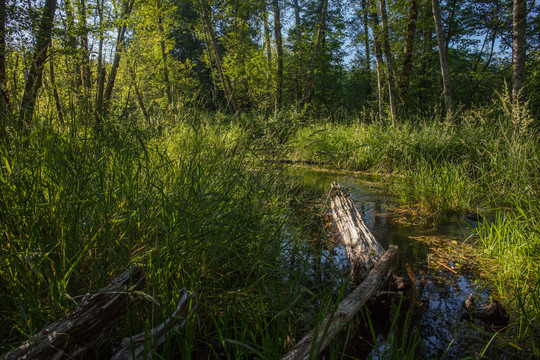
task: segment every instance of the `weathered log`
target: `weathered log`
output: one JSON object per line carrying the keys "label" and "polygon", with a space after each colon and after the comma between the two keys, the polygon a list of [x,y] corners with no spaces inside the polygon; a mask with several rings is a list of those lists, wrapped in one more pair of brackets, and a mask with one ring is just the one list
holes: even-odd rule
{"label": "weathered log", "polygon": [[300,340],[293,349],[284,356],[281,360],[304,359],[315,358],[322,350],[326,348],[339,332],[352,320],[354,316],[362,307],[378,290],[390,271],[397,254],[398,247],[392,244],[389,249],[371,271],[361,284],[346,297],[338,306],[336,311],[327,315],[320,326],[312,330]]}
{"label": "weathered log", "polygon": [[[194,311],[198,304],[196,300],[192,300],[194,294],[183,288],[179,293],[179,300],[175,312],[166,320],[148,332],[143,332],[131,337],[123,338],[121,345],[121,349],[113,356],[112,360],[121,360],[144,359],[144,355],[145,345],[151,344],[152,348],[156,348],[168,339],[170,335],[178,331],[178,329],[184,326],[188,318]],[[151,358],[151,354],[147,354],[147,358]]]}
{"label": "weathered log", "polygon": [[367,227],[353,201],[345,191],[339,184],[334,182],[331,186],[330,205],[336,226],[341,236],[351,267],[351,279],[354,284],[359,284],[366,277],[373,267],[382,257],[385,251],[381,244],[376,240]]}
{"label": "weathered log", "polygon": [[102,334],[113,325],[115,321],[124,313],[129,302],[133,301],[134,297],[132,295],[142,288],[145,279],[142,271],[138,266],[134,266],[116,278],[107,286],[98,292],[86,295],[81,302],[78,308],[61,319],[42,330],[18,348],[1,357],[2,360],[28,359],[71,359],[78,356],[96,344]]}
{"label": "weathered log", "polygon": [[483,322],[485,330],[494,331],[499,331],[508,326],[509,320],[509,316],[504,308],[500,303],[493,299],[491,299],[489,303],[482,305],[476,306],[473,295],[471,292],[462,305],[462,313],[463,317],[469,320],[478,319]]}

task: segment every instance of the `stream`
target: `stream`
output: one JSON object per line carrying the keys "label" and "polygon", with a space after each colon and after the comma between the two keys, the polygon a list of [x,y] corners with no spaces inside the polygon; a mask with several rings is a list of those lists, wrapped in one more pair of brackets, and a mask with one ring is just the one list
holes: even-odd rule
{"label": "stream", "polygon": [[[365,175],[349,175],[338,172],[321,171],[303,167],[299,167],[294,170],[293,176],[298,178],[305,186],[318,188],[321,192],[328,193],[331,182],[336,181],[348,189],[366,224],[375,237],[386,249],[393,244],[399,246],[400,258],[397,271],[406,278],[405,264],[409,264],[416,277],[416,298],[414,324],[418,329],[422,341],[415,358],[432,359],[458,359],[478,353],[486,343],[479,323],[474,324],[462,319],[462,304],[468,295],[473,293],[477,304],[483,304],[488,300],[489,292],[471,251],[474,241],[474,229],[478,224],[474,216],[465,216],[450,223],[442,224],[436,227],[428,225],[413,216],[410,211],[400,209],[398,199],[383,190],[380,177]],[[340,244],[324,250],[325,266],[347,272],[349,267],[345,252]],[[372,351],[371,358],[380,358]],[[384,339],[383,334],[378,337],[384,343]]]}

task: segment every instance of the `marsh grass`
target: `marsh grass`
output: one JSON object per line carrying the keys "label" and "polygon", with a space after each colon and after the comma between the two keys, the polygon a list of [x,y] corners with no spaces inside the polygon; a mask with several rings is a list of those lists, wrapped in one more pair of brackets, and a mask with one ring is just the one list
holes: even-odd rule
{"label": "marsh grass", "polygon": [[[0,326],[0,352],[7,351],[75,307],[85,293],[98,290],[133,263],[143,266],[148,280],[143,299],[126,313],[125,319],[109,334],[95,356],[111,353],[111,344],[128,335],[152,328],[168,317],[176,307],[178,289],[187,288],[196,294],[199,304],[195,315],[180,332],[158,349],[152,344],[146,344],[148,353],[166,357],[227,358],[278,357],[285,352],[292,339],[313,326],[326,309],[322,304],[332,304],[339,296],[330,278],[319,283],[313,274],[326,271],[321,265],[313,271],[313,259],[309,245],[294,235],[302,232],[288,231],[288,188],[277,181],[280,170],[260,160],[269,154],[253,146],[245,127],[224,121],[209,125],[214,119],[204,114],[196,114],[197,119],[145,129],[131,122],[108,123],[99,137],[83,127],[59,128],[47,125],[39,125],[30,134],[16,134],[0,148],[0,233],[4,243],[0,265]],[[294,261],[283,256],[294,252]]]}

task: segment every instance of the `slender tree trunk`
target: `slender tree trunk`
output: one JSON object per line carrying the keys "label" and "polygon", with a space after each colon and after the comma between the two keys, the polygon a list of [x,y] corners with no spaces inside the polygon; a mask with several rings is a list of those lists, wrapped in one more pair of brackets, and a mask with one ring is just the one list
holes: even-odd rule
{"label": "slender tree trunk", "polygon": [[21,102],[19,117],[19,127],[29,129],[32,121],[34,109],[38,94],[42,81],[42,72],[47,56],[47,50],[51,40],[54,17],[57,3],[56,0],[46,0],[43,10],[37,34],[37,40],[32,62],[28,75],[23,96]]}
{"label": "slender tree trunk", "polygon": [[[158,28],[160,36],[160,43],[161,53],[163,64],[163,73],[168,104],[169,108],[171,109],[173,104],[169,74],[168,68],[167,55],[165,43],[165,37],[163,23],[162,15],[160,13],[158,16]],[[161,9],[157,10],[160,11]]]}
{"label": "slender tree trunk", "polygon": [[389,91],[389,100],[390,110],[392,125],[394,125],[395,119],[397,115],[397,101],[396,88],[394,66],[393,58],[390,47],[389,38],[388,24],[386,4],[386,0],[379,0],[380,5],[380,9],[382,24],[383,46],[384,50],[384,54],[386,59],[387,75],[387,79]]}
{"label": "slender tree trunk", "polygon": [[87,19],[86,0],[77,0],[75,2],[77,6],[77,16],[78,22],[77,24],[79,36],[80,50],[80,60],[81,71],[83,90],[81,96],[82,112],[83,110],[85,118],[88,118],[91,112],[91,106],[90,97],[92,85],[91,82],[90,53],[89,48]]}
{"label": "slender tree trunk", "polygon": [[442,76],[443,79],[444,97],[447,116],[451,116],[453,112],[453,105],[450,76],[447,59],[447,56],[445,44],[445,39],[442,27],[442,22],[439,5],[439,0],[432,0],[432,7],[436,31],[438,45]]}
{"label": "slender tree trunk", "polygon": [[[368,74],[371,74],[371,67],[370,46],[369,42],[368,21],[368,11],[367,0],[363,0],[361,1],[363,21],[364,34],[363,38],[365,47],[365,55],[366,59],[365,63],[365,67]],[[371,75],[368,79],[368,93],[371,93]]]}
{"label": "slender tree trunk", "polygon": [[127,0],[124,4],[124,8],[122,12],[121,19],[122,24],[120,26],[118,30],[118,34],[117,38],[114,58],[109,75],[104,93],[103,100],[103,107],[102,109],[103,115],[106,115],[109,109],[112,98],[112,93],[115,83],[116,77],[118,70],[120,64],[121,56],[124,50],[124,41],[125,35],[127,28],[126,22],[129,17],[134,4],[134,0]]}
{"label": "slender tree trunk", "polygon": [[295,53],[296,66],[295,87],[296,104],[298,108],[301,104],[302,98],[302,91],[301,82],[303,71],[303,65],[301,59],[301,48],[302,34],[301,29],[300,8],[298,0],[293,0],[295,19],[296,40]]}
{"label": "slender tree trunk", "polygon": [[283,50],[281,30],[280,8],[278,0],[273,0],[272,3],[273,7],[274,19],[274,29],[276,41],[277,59],[276,87],[275,100],[275,112],[276,116],[281,111],[282,107],[283,76]]}
{"label": "slender tree trunk", "polygon": [[265,9],[263,18],[264,24],[264,31],[265,43],[267,55],[267,72],[266,95],[266,101],[264,114],[264,118],[265,122],[268,121],[270,110],[270,101],[272,93],[272,74],[273,70],[272,67],[272,58],[271,39],[269,26],[268,19],[268,13]]}
{"label": "slender tree trunk", "polygon": [[328,0],[321,0],[321,13],[318,34],[311,66],[308,78],[308,84],[306,88],[306,93],[304,97],[304,104],[310,104],[311,102],[315,84],[315,71],[319,60],[319,56],[322,40],[324,36],[326,29],[326,20],[328,4]]}
{"label": "slender tree trunk", "polygon": [[239,114],[239,110],[235,101],[231,83],[229,78],[224,72],[222,64],[222,60],[213,28],[209,11],[208,5],[206,0],[200,0],[201,9],[203,17],[208,33],[210,37],[211,44],[216,62],[216,66],[223,86],[228,105],[232,109],[235,114]]}
{"label": "slender tree trunk", "polygon": [[411,0],[410,5],[408,16],[407,34],[405,42],[401,75],[399,84],[402,94],[406,94],[410,84],[410,77],[412,68],[412,64],[414,45],[415,36],[416,34],[417,22],[419,11],[419,5],[418,0]]}
{"label": "slender tree trunk", "polygon": [[419,85],[420,93],[420,102],[425,102],[427,91],[430,86],[428,67],[429,67],[432,50],[433,29],[428,22],[431,19],[433,19],[432,12],[432,8],[431,4],[425,4],[423,11],[423,24],[422,41],[422,54],[420,68],[420,81]]}
{"label": "slender tree trunk", "polygon": [[376,60],[377,69],[378,89],[378,98],[379,118],[383,118],[384,114],[384,96],[383,73],[383,68],[384,64],[381,46],[378,14],[371,8],[370,13],[372,27],[372,31],[374,39],[374,48]]}
{"label": "slender tree trunk", "polygon": [[7,119],[9,114],[12,112],[9,97],[7,85],[6,66],[6,39],[5,37],[6,33],[5,26],[7,21],[6,4],[6,0],[1,0],[0,5],[0,121]]}
{"label": "slender tree trunk", "polygon": [[[63,124],[64,122],[64,116],[62,106],[57,88],[56,79],[55,80],[54,62],[52,56],[50,56],[50,62],[49,60],[50,70],[50,77],[51,87],[53,92],[53,96],[55,101],[55,104],[59,121]],[[51,47],[52,49],[52,44]]]}
{"label": "slender tree trunk", "polygon": [[103,54],[104,32],[104,17],[103,0],[97,0],[96,3],[98,13],[99,21],[99,41],[97,63],[97,89],[95,105],[95,126],[97,131],[99,132],[102,126],[102,112],[105,83],[106,74],[104,65],[103,64]]}
{"label": "slender tree trunk", "polygon": [[74,10],[72,5],[71,0],[64,0],[64,8],[65,8],[68,37],[68,45],[72,54],[71,58],[71,62],[74,63],[75,70],[74,73],[75,78],[73,82],[73,87],[76,93],[80,96],[80,91],[82,84],[82,79],[81,68],[79,59],[76,55],[78,48],[77,39],[75,35],[76,34],[74,14]]}
{"label": "slender tree trunk", "polygon": [[524,90],[526,59],[526,27],[527,5],[527,0],[514,0],[513,5],[513,27],[512,38],[513,42],[512,51],[513,76],[512,87],[512,96],[514,105],[516,105],[523,102],[525,98]]}
{"label": "slender tree trunk", "polygon": [[89,55],[88,28],[87,23],[86,4],[85,0],[78,0],[77,3],[77,13],[79,30],[80,36],[81,54],[81,58],[80,60],[82,68],[82,79],[83,85],[87,90],[91,90],[91,75]]}
{"label": "slender tree trunk", "polygon": [[150,125],[151,121],[146,107],[144,103],[144,99],[141,93],[137,84],[135,66],[130,66],[130,71],[132,80],[132,84],[134,88],[136,96],[137,102],[145,120],[148,125]]}

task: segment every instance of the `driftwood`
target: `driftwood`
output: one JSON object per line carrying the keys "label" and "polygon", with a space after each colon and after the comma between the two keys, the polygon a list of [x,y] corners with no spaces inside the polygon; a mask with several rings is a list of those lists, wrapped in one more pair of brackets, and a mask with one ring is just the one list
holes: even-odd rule
{"label": "driftwood", "polygon": [[[151,345],[153,349],[156,348],[167,340],[171,334],[175,333],[180,328],[184,326],[188,318],[194,311],[197,306],[197,302],[193,299],[193,293],[183,288],[179,293],[179,300],[175,311],[167,320],[148,332],[144,332],[130,337],[124,338],[121,344],[121,349],[113,356],[112,360],[118,360],[145,359],[145,346]],[[151,354],[147,354],[148,359]]]}
{"label": "driftwood", "polygon": [[351,265],[351,279],[353,284],[359,284],[366,277],[373,267],[382,257],[385,251],[381,244],[376,240],[367,227],[353,201],[345,191],[339,184],[334,182],[331,186],[330,205],[337,229],[341,235],[341,239],[346,251],[347,256]]}
{"label": "driftwood", "polygon": [[338,333],[352,320],[355,315],[362,307],[377,291],[380,287],[390,271],[397,254],[397,246],[391,245],[389,249],[371,271],[361,284],[342,301],[338,306],[336,311],[327,315],[320,326],[312,330],[289,352],[281,360],[304,359],[315,358],[322,350],[326,348]]}
{"label": "driftwood", "polygon": [[85,295],[78,308],[56,322],[42,330],[31,339],[2,357],[1,360],[30,359],[71,359],[78,356],[95,345],[100,337],[124,312],[128,303],[133,300],[132,295],[143,286],[145,279],[142,270],[138,267],[134,266],[113,280],[107,287],[96,293]]}
{"label": "driftwood", "polygon": [[471,292],[463,303],[462,314],[464,318],[470,319],[478,319],[483,322],[485,330],[494,331],[499,331],[508,326],[509,320],[509,316],[503,306],[495,300],[491,299],[489,303],[482,305],[476,306],[473,295]]}

